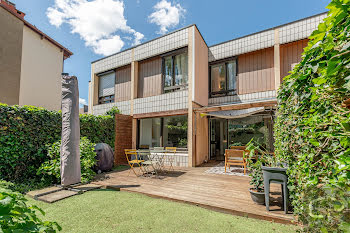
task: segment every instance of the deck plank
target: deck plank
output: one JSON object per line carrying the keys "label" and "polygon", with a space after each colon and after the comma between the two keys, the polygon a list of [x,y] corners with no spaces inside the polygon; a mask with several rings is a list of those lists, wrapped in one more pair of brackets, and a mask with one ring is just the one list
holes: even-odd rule
{"label": "deck plank", "polygon": [[[157,178],[143,177],[137,177],[132,173],[127,170],[125,171],[112,172],[108,174],[110,178],[102,181],[95,182],[95,184],[106,186],[120,187],[121,191],[135,192],[140,193],[154,197],[193,204],[218,211],[244,216],[282,223],[292,223],[293,219],[292,214],[286,214],[281,210],[280,206],[271,206],[271,211],[266,211],[265,206],[255,204],[250,198],[249,187],[250,178],[243,176],[235,176],[212,174],[204,173],[209,167],[198,167],[194,168],[178,168],[161,179]],[[278,191],[279,186],[272,186],[272,191]]]}

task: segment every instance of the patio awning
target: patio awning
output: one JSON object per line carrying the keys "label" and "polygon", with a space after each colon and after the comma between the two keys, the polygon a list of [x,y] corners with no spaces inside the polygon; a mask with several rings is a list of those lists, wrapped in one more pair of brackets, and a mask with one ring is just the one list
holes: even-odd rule
{"label": "patio awning", "polygon": [[256,107],[254,108],[250,108],[238,110],[219,111],[210,112],[206,113],[202,113],[199,115],[204,116],[212,116],[220,118],[229,119],[243,118],[257,113],[264,112],[266,108],[262,107]]}

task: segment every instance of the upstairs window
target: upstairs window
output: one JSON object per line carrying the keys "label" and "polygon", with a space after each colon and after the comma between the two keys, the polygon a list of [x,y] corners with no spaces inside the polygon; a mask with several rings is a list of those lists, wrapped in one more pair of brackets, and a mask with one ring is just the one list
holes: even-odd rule
{"label": "upstairs window", "polygon": [[237,94],[236,89],[236,85],[237,65],[237,61],[235,58],[234,60],[230,60],[217,63],[215,63],[209,66],[210,72],[210,97],[216,97],[220,96],[233,95]]}
{"label": "upstairs window", "polygon": [[99,93],[98,92],[99,99],[99,104],[111,103],[115,101],[115,72],[113,71],[114,72],[109,72],[98,75],[99,77],[99,87],[98,85]]}
{"label": "upstairs window", "polygon": [[188,58],[187,51],[182,50],[174,53],[170,55],[166,56],[163,57],[163,75],[164,91],[165,93],[181,89],[185,89],[187,87],[188,81]]}

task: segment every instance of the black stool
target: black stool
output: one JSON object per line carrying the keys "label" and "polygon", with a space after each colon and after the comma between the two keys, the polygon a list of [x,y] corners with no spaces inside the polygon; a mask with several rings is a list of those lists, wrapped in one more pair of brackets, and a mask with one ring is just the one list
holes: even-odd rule
{"label": "black stool", "polygon": [[287,188],[288,177],[286,173],[287,168],[268,167],[262,166],[263,176],[264,180],[265,200],[266,208],[268,212],[269,210],[269,199],[270,187],[270,183],[274,183],[281,184],[282,193],[282,197],[284,210],[287,215],[288,211],[288,186]]}

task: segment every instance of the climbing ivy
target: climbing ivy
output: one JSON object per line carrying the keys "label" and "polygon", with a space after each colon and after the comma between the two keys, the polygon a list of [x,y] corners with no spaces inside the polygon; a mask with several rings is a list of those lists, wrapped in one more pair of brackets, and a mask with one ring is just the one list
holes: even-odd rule
{"label": "climbing ivy", "polygon": [[276,155],[278,159],[289,164],[289,184],[290,196],[296,217],[304,226],[304,230],[308,232],[347,232],[350,228],[349,218],[350,160],[350,110],[341,104],[350,97],[350,0],[333,0],[327,7],[329,11],[327,17],[312,34],[302,56],[302,60],[284,80],[278,93],[278,107],[275,128],[275,143]]}

